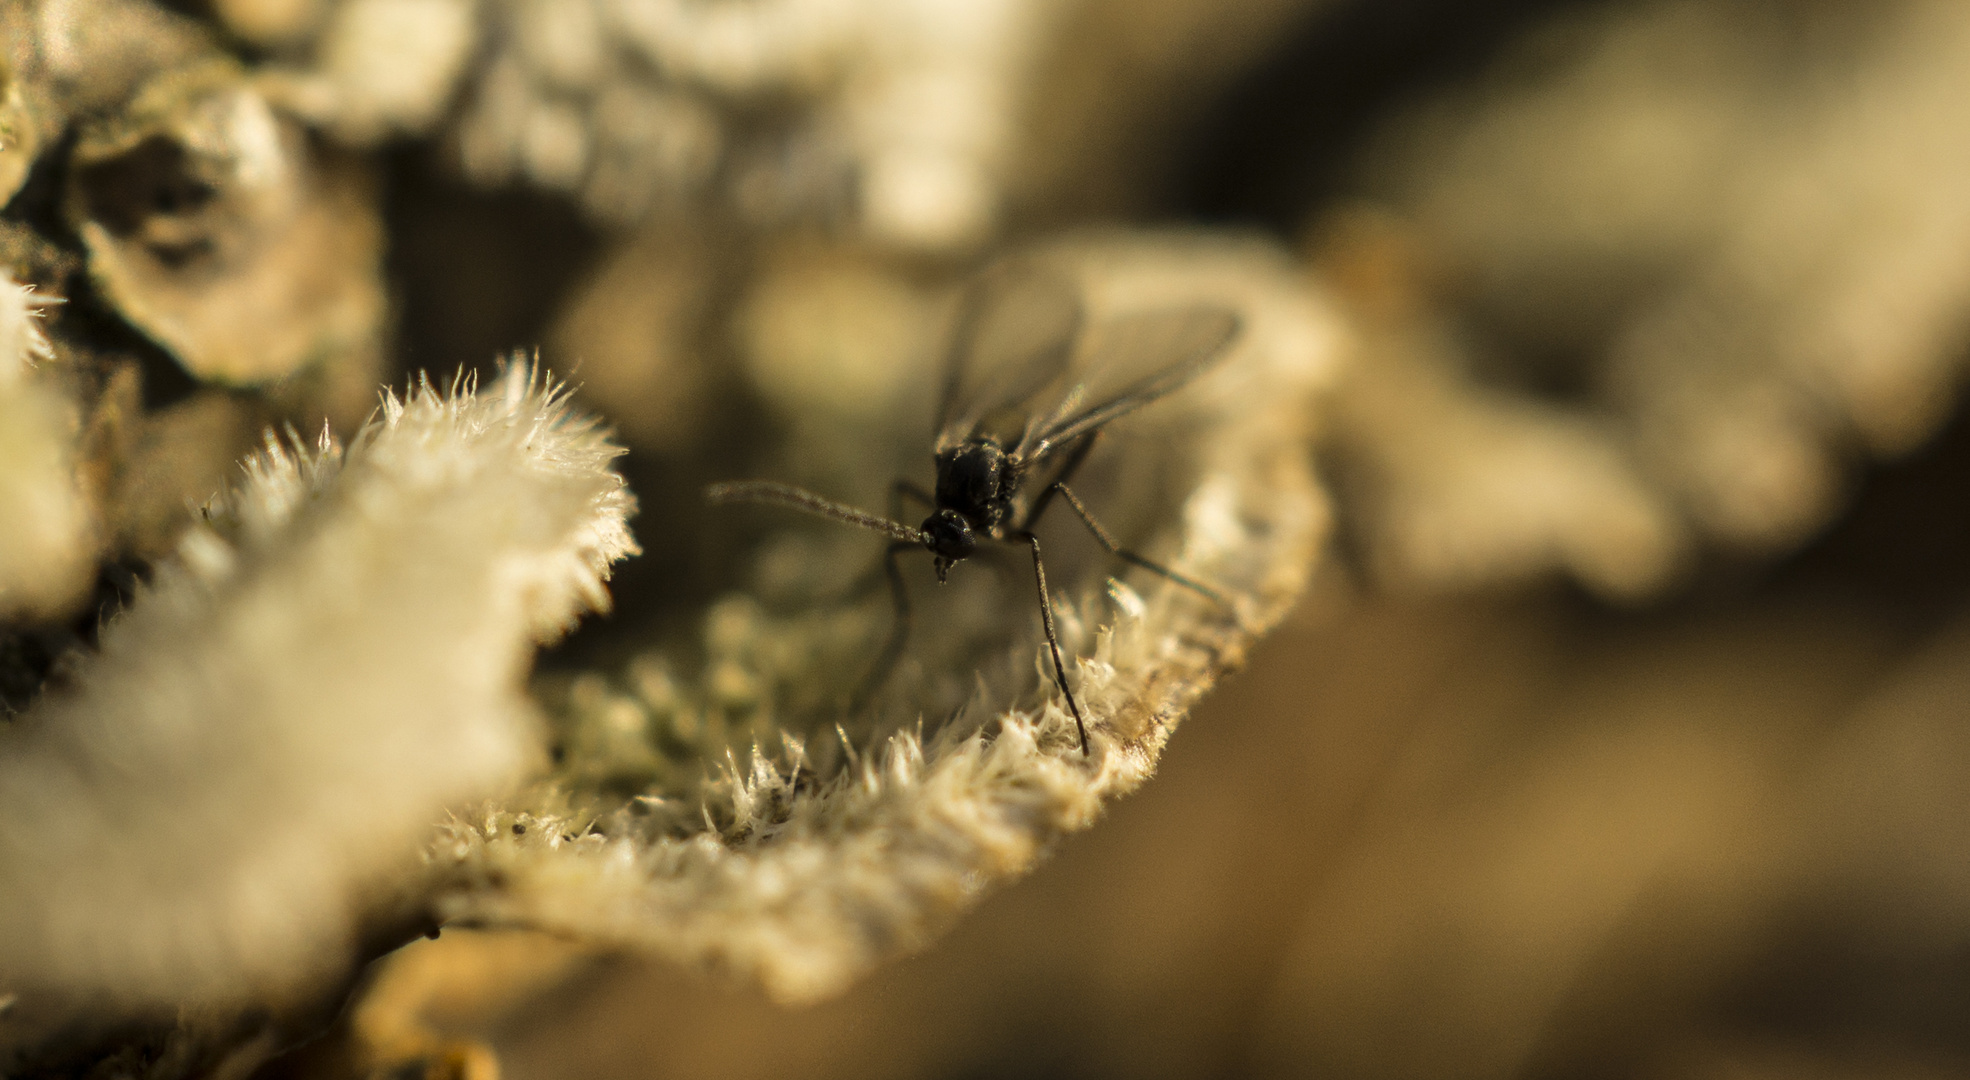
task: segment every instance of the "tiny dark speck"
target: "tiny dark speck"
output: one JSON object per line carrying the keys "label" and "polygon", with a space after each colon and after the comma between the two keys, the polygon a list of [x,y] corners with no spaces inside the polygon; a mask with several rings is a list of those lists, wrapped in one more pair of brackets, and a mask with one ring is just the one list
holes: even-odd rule
{"label": "tiny dark speck", "polygon": [[524,824],[516,822],[511,827],[512,834],[516,836],[524,835],[527,830]]}

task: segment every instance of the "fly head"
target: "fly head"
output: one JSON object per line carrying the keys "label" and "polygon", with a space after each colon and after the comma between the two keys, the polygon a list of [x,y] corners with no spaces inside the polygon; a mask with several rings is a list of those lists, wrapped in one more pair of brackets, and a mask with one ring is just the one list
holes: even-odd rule
{"label": "fly head", "polygon": [[940,584],[945,580],[949,567],[971,555],[976,546],[976,534],[970,521],[956,510],[945,508],[936,511],[922,523],[921,532],[925,547],[934,554],[936,571]]}

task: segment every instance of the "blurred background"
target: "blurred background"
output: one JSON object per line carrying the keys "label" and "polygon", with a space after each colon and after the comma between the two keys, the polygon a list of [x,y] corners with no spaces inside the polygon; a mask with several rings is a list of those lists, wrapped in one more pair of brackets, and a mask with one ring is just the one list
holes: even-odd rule
{"label": "blurred background", "polygon": [[[933,343],[939,290],[999,250],[1088,226],[1174,224],[1267,238],[1345,324],[1348,367],[1317,418],[1337,532],[1297,613],[1182,726],[1153,782],[934,946],[819,1007],[783,1010],[749,990],[544,935],[449,930],[381,959],[331,1035],[265,1067],[260,1076],[689,1077],[1932,1077],[1970,1072],[1970,439],[1957,392],[1970,352],[1970,6],[1952,0],[603,0],[52,0],[7,6],[17,178],[0,243],[18,277],[70,298],[50,330],[73,371],[101,572],[8,617],[0,695],[23,704],[175,534],[174,520],[274,423],[359,422],[376,384],[537,348],[621,434],[645,552],[616,577],[619,611],[542,659],[546,673],[608,664],[689,622],[729,578],[731,555],[699,507],[704,482],[787,468],[814,485],[869,470],[856,447],[815,448],[817,430],[890,408]],[[269,137],[211,100],[263,102]]]}

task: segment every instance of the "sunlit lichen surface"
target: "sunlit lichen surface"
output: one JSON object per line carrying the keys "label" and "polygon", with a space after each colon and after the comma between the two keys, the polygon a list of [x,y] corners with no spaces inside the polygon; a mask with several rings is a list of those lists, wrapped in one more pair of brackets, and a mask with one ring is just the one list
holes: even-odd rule
{"label": "sunlit lichen surface", "polygon": [[[1956,0],[1418,0],[0,0],[0,1074],[27,1076],[1186,1076],[1946,1075],[1962,1072],[1962,957],[1960,632],[1970,531],[1959,395],[1970,339],[1970,19]],[[1029,404],[1064,418],[1117,396],[1141,402],[1101,427],[1072,489],[1117,541],[1199,588],[1114,557],[1061,496],[1036,527],[1063,665],[1051,662],[1032,550],[994,541],[941,576],[916,532],[947,431],[939,407],[972,364],[1021,386],[1031,348],[1067,373],[1050,397],[957,426],[1014,438]],[[900,523],[883,532],[730,495],[766,480]],[[900,536],[911,627],[898,637],[884,547]],[[1006,282],[1007,304],[979,322],[968,304]],[[1062,450],[1012,500],[1033,506]]]}

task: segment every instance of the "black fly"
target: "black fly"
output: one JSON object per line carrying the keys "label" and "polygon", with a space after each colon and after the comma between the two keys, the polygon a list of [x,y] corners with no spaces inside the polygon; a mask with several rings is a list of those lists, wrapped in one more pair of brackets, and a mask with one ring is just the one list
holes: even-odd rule
{"label": "black fly", "polygon": [[[891,536],[885,562],[897,618],[889,640],[855,697],[863,701],[888,678],[906,639],[912,615],[897,556],[920,547],[931,551],[939,582],[983,540],[1027,546],[1033,557],[1044,630],[1057,682],[1076,721],[1083,755],[1089,752],[1085,721],[1065,675],[1035,525],[1058,494],[1109,553],[1223,604],[1214,590],[1119,546],[1067,485],[1107,423],[1183,387],[1215,363],[1239,331],[1237,314],[1216,306],[1148,310],[1119,316],[1086,329],[1078,289],[1049,276],[1001,270],[982,279],[965,296],[945,366],[935,446],[936,482],[933,494],[904,479],[893,485],[895,498],[912,497],[933,509],[918,528],[854,509],[790,485],[763,480],[712,485],[706,493],[711,503],[776,502]],[[1022,506],[1022,498],[1043,478],[1037,495]]]}

